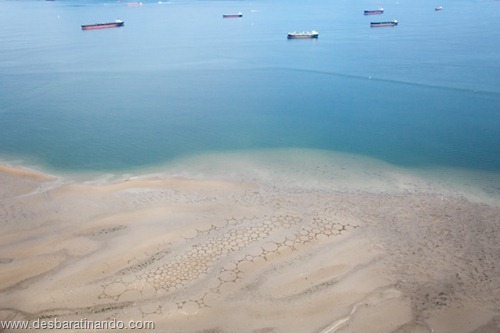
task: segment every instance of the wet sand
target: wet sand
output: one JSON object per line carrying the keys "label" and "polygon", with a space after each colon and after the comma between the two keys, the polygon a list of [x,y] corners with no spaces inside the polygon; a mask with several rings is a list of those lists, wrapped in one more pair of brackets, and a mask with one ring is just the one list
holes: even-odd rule
{"label": "wet sand", "polygon": [[154,321],[156,332],[476,332],[500,332],[500,209],[496,197],[481,202],[422,179],[402,172],[385,175],[368,174],[354,182],[348,175],[363,173],[338,166],[337,177],[328,181],[301,181],[284,173],[278,181],[261,178],[153,175],[104,181],[82,182],[7,166],[0,166],[0,320],[82,320]]}

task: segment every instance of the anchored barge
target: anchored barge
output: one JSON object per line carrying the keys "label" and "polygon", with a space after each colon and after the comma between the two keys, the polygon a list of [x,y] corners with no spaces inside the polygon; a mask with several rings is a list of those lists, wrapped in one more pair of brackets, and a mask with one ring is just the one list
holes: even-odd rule
{"label": "anchored barge", "polygon": [[120,20],[115,20],[114,22],[102,23],[98,23],[85,25],[81,25],[82,30],[102,29],[106,28],[121,27],[124,25],[124,22]]}
{"label": "anchored barge", "polygon": [[317,31],[314,30],[310,32],[304,32],[296,33],[298,32],[289,33],[287,34],[287,38],[290,39],[314,39],[318,38],[319,34]]}
{"label": "anchored barge", "polygon": [[392,20],[394,21],[378,22],[371,22],[370,25],[372,27],[384,27],[393,26],[397,26],[398,22],[397,20]]}
{"label": "anchored barge", "polygon": [[364,10],[364,15],[378,15],[383,14],[384,10],[383,8],[378,8],[380,9],[372,10]]}
{"label": "anchored barge", "polygon": [[223,18],[240,18],[244,15],[240,12],[239,13],[233,14],[223,14]]}

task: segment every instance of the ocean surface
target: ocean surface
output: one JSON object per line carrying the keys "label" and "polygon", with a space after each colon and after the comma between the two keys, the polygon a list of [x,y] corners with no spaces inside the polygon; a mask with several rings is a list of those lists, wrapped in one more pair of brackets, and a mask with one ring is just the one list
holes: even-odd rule
{"label": "ocean surface", "polygon": [[[132,170],[166,164],[177,159],[201,154],[296,148],[356,154],[411,168],[456,168],[492,173],[500,170],[500,0],[394,0],[383,2],[370,0],[302,1],[293,0],[217,1],[174,0],[158,2],[145,0],[142,7],[127,7],[124,2],[60,0],[52,1],[0,1],[0,160],[60,172],[108,172]],[[82,24],[112,21],[118,18],[126,22],[123,28],[81,31]],[[286,33],[314,29],[319,32],[319,40],[287,40]],[[370,28],[370,21],[399,19],[398,27]],[[386,9],[382,16],[363,16],[363,9],[376,9],[382,5]],[[222,14],[243,12],[240,19],[223,19]],[[433,10],[438,5],[444,6],[442,11]]]}

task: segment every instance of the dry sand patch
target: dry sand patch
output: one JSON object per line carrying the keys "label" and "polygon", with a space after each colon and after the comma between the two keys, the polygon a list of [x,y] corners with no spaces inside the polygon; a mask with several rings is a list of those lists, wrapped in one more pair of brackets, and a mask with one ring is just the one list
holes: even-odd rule
{"label": "dry sand patch", "polygon": [[158,331],[183,332],[425,332],[438,331],[471,332],[498,328],[500,290],[499,207],[419,191],[413,185],[410,192],[368,191],[271,185],[256,181],[147,177],[102,184],[77,183],[2,167],[0,176],[4,184],[0,206],[0,295],[0,320],[44,319],[77,320],[154,320]]}

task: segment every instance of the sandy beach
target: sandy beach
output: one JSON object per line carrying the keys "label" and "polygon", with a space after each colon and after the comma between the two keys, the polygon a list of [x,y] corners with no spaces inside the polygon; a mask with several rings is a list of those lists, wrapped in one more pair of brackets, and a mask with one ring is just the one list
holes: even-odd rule
{"label": "sandy beach", "polygon": [[[376,166],[353,168],[353,163],[300,165],[295,161],[296,168],[243,176],[234,174],[206,177],[202,174],[152,174],[103,180],[81,181],[4,165],[0,169],[0,321],[90,321],[153,322],[155,327],[144,332],[301,332],[322,333],[345,332],[457,332],[491,333],[500,331],[500,208],[498,196],[481,195],[463,188],[459,190],[402,170],[383,171]],[[307,178],[309,168],[316,170],[315,176]],[[4,329],[5,333],[24,330]]]}

